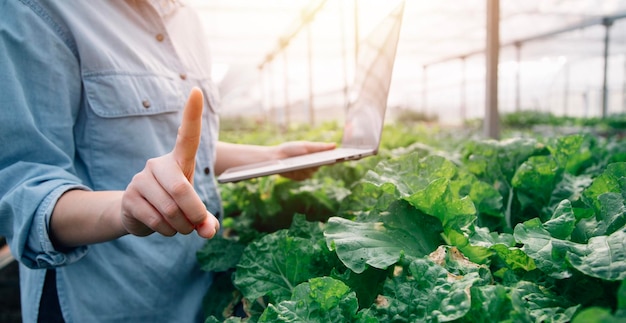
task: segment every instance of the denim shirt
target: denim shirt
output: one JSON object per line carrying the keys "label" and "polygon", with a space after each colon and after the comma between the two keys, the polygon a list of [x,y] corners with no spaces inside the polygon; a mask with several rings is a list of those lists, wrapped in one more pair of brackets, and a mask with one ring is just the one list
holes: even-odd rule
{"label": "denim shirt", "polygon": [[20,263],[21,302],[24,323],[37,320],[46,271],[54,268],[60,307],[66,322],[189,322],[202,320],[201,302],[212,281],[212,275],[200,270],[195,253],[206,241],[194,233],[169,237],[153,234],[147,237],[125,236],[114,241],[64,250],[55,249],[50,240],[48,227],[51,214],[57,200],[65,192],[72,189],[95,190],[124,190],[134,175],[143,169],[147,159],[165,154],[173,149],[184,106],[192,85],[200,87],[205,95],[202,136],[197,158],[194,185],[209,211],[218,216],[221,205],[213,174],[218,127],[218,97],[210,76],[209,55],[200,21],[188,5],[161,8],[141,0],[68,0],[58,1],[36,0],[0,0],[0,235],[6,237],[14,256]]}

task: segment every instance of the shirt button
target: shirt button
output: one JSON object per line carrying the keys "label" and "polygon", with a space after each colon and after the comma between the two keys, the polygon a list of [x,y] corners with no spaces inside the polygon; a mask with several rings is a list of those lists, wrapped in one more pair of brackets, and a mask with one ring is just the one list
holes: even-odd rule
{"label": "shirt button", "polygon": [[151,104],[149,100],[144,100],[143,99],[142,104],[144,108],[148,108],[152,105]]}
{"label": "shirt button", "polygon": [[185,80],[187,79],[187,75],[184,73],[182,73],[179,75],[180,79]]}
{"label": "shirt button", "polygon": [[204,169],[204,173],[205,175],[209,175],[210,173],[210,169],[209,167],[205,167]]}
{"label": "shirt button", "polygon": [[160,42],[162,42],[164,39],[165,38],[163,34],[160,33],[156,35],[156,40]]}

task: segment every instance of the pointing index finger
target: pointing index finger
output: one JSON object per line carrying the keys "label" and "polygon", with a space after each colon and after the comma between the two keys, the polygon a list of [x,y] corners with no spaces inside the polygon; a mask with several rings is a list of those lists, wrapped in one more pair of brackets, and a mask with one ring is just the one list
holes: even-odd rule
{"label": "pointing index finger", "polygon": [[176,161],[187,178],[191,181],[195,165],[195,159],[200,140],[202,121],[203,99],[203,95],[200,89],[194,87],[191,91],[183,113],[181,124],[179,128],[176,143],[173,151],[173,155]]}

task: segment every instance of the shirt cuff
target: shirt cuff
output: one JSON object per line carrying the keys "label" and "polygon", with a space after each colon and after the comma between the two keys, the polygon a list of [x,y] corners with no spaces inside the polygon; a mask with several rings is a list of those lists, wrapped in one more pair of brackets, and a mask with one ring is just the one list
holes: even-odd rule
{"label": "shirt cuff", "polygon": [[76,189],[85,190],[91,190],[87,187],[82,185],[66,185],[58,187],[54,190],[46,197],[38,208],[34,218],[28,240],[28,250],[33,253],[33,257],[28,257],[34,260],[33,266],[36,268],[49,268],[61,266],[73,263],[85,256],[88,250],[87,246],[83,246],[68,248],[55,248],[50,238],[49,229],[50,219],[55,206],[59,198],[67,191]]}

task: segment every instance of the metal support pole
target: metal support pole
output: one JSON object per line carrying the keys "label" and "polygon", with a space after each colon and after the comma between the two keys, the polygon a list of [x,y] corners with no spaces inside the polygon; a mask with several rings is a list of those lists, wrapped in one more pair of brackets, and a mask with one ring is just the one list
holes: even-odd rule
{"label": "metal support pole", "polygon": [[265,121],[267,120],[266,111],[266,99],[265,90],[266,86],[265,81],[266,76],[265,75],[265,69],[266,68],[263,67],[259,68],[259,77],[258,82],[259,82],[260,104],[259,103],[260,111],[260,115],[264,122]]}
{"label": "metal support pole", "polygon": [[285,117],[285,125],[286,129],[289,127],[290,123],[290,108],[289,97],[288,66],[288,60],[286,47],[283,47],[284,69],[284,95]]}
{"label": "metal support pole", "polygon": [[568,116],[568,108],[569,104],[570,88],[569,84],[570,80],[570,72],[569,63],[566,62],[564,68],[564,84],[563,105],[563,114],[564,116]]}
{"label": "metal support pole", "polygon": [[467,103],[466,86],[467,80],[466,65],[466,57],[464,56],[465,57],[461,57],[462,69],[461,73],[462,77],[461,82],[461,87],[460,91],[461,99],[460,113],[461,115],[462,123],[465,124],[467,120]]}
{"label": "metal support pole", "polygon": [[428,113],[428,66],[424,64],[423,68],[423,72],[422,93],[422,102],[424,114],[427,115]]}
{"label": "metal support pole", "polygon": [[608,114],[608,88],[607,84],[608,62],[609,49],[610,37],[610,28],[613,24],[613,20],[606,18],[601,22],[605,26],[604,49],[604,53],[603,57],[604,61],[603,77],[602,94],[602,118],[606,118]]}
{"label": "metal support pole", "polygon": [[358,61],[359,45],[360,40],[359,29],[359,15],[358,4],[358,0],[354,0],[354,34],[355,54],[355,61]]}
{"label": "metal support pole", "polygon": [[269,101],[269,110],[270,120],[274,119],[274,122],[278,123],[278,117],[279,116],[275,115],[277,111],[275,103],[274,92],[275,87],[274,80],[273,65],[274,61],[268,61],[268,67],[267,69],[269,82],[268,83],[268,87],[269,93],[268,97]]}
{"label": "metal support pole", "polygon": [[624,61],[624,71],[623,80],[622,99],[622,112],[626,112],[626,54],[623,55]]}
{"label": "metal support pole", "polygon": [[486,100],[484,124],[483,125],[484,135],[489,138],[495,139],[499,139],[500,134],[499,127],[498,98],[498,83],[499,43],[499,0],[487,0],[486,47]]}
{"label": "metal support pole", "polygon": [[521,52],[522,42],[516,42],[514,46],[516,51],[516,68],[515,91],[515,111],[518,112],[521,110]]}
{"label": "metal support pole", "polygon": [[307,33],[308,55],[308,61],[309,83],[309,122],[312,127],[315,123],[314,102],[313,85],[313,64],[312,59],[313,61],[312,46],[313,48],[312,40],[312,36],[311,25],[310,22],[307,26]]}
{"label": "metal support pole", "polygon": [[343,71],[344,85],[343,87],[344,105],[346,112],[349,104],[348,91],[349,84],[348,77],[348,69],[347,71],[348,66],[347,55],[346,30],[344,22],[344,2],[340,0],[339,4],[340,16],[339,22],[340,20],[341,40],[341,47],[343,67]]}

